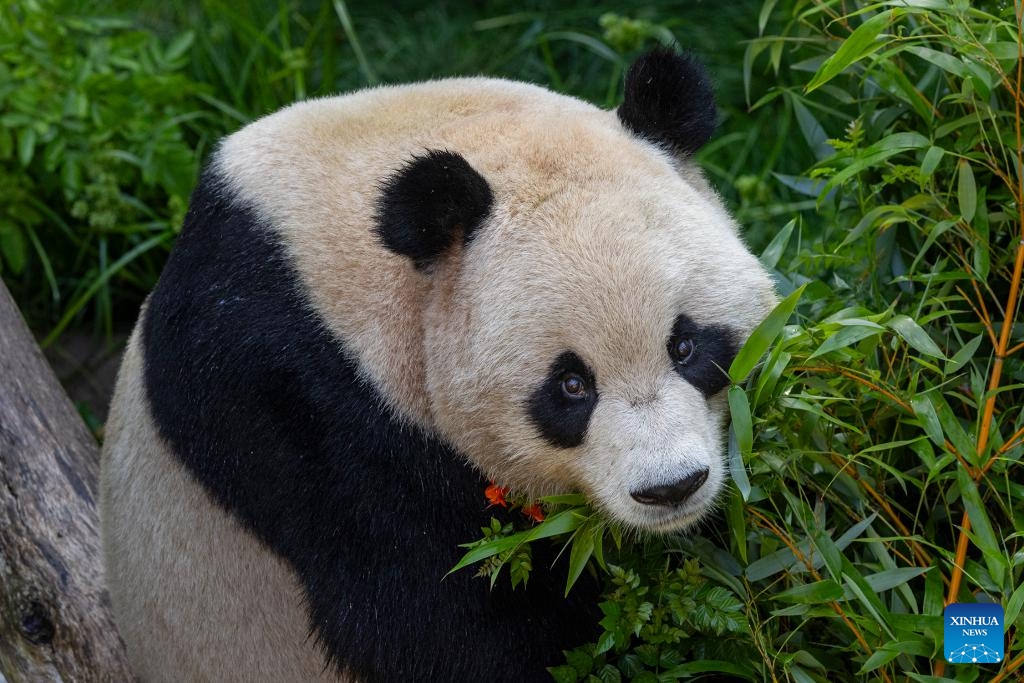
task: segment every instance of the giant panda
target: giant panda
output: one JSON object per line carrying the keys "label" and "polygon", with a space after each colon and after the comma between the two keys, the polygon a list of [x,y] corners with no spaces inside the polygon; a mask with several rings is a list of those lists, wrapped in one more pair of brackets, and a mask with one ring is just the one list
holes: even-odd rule
{"label": "giant panda", "polygon": [[563,600],[565,564],[538,563],[525,590],[494,589],[467,570],[444,577],[491,516],[482,492],[490,479],[532,496],[579,490],[607,515],[636,532],[672,532],[694,523],[710,509],[723,482],[724,368],[776,299],[769,278],[738,235],[736,225],[690,158],[714,130],[716,115],[708,76],[694,58],[662,49],[639,58],[627,72],[623,103],[612,112],[533,85],[481,77],[441,80],[301,102],[250,124],[221,142],[199,181],[177,243],[127,345],[107,428],[102,463],[101,518],[107,576],[114,613],[135,670],[142,681],[543,681],[563,650],[590,641],[596,626],[592,596]]}

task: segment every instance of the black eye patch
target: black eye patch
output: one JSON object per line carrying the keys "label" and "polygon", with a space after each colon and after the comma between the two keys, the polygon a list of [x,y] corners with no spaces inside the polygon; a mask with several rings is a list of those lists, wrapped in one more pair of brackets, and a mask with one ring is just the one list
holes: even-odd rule
{"label": "black eye patch", "polygon": [[591,414],[599,398],[593,373],[580,357],[571,352],[564,352],[557,357],[551,365],[547,376],[541,385],[532,393],[527,402],[527,413],[545,439],[557,447],[568,448],[579,446],[583,441]]}
{"label": "black eye patch", "polygon": [[[729,385],[728,369],[738,350],[733,334],[728,328],[720,326],[701,326],[685,315],[679,315],[674,324],[667,343],[670,357],[677,372],[687,381],[709,398]],[[679,362],[680,340],[689,340],[692,349],[684,362]]]}

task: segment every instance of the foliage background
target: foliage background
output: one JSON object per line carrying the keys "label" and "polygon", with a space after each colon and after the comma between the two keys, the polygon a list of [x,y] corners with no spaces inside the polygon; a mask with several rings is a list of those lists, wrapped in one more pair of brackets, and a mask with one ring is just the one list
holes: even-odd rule
{"label": "foliage background", "polygon": [[[505,565],[515,581],[529,580],[531,541],[567,544],[556,571],[596,573],[606,584],[602,638],[551,664],[555,680],[674,680],[702,676],[763,680],[1002,680],[1023,668],[1024,484],[1019,462],[1024,453],[1024,327],[1017,321],[1024,250],[1022,226],[1020,2],[951,0],[742,0],[735,2],[604,2],[346,3],[341,0],[297,0],[268,3],[190,2],[97,4],[72,0],[17,0],[0,11],[0,272],[45,347],[85,332],[113,349],[157,276],[178,229],[197,171],[217,138],[296,99],[386,83],[476,72],[525,79],[611,107],[620,98],[623,67],[655,43],[676,41],[701,55],[716,78],[723,124],[699,159],[775,277],[786,303],[755,336],[731,370],[729,464],[734,479],[716,521],[682,539],[643,539],[607,526],[579,498],[549,500],[547,521],[537,526],[489,528],[469,551],[495,581]],[[941,610],[947,601],[997,600],[1006,610],[1008,651],[1000,665],[967,666],[943,664]]]}

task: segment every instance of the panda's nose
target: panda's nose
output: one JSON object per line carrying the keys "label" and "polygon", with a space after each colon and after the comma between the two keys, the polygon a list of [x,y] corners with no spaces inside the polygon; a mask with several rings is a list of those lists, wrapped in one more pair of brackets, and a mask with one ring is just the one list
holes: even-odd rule
{"label": "panda's nose", "polygon": [[659,486],[631,493],[632,498],[642,504],[672,506],[677,506],[692,496],[705,482],[709,474],[709,469],[703,468],[671,484]]}

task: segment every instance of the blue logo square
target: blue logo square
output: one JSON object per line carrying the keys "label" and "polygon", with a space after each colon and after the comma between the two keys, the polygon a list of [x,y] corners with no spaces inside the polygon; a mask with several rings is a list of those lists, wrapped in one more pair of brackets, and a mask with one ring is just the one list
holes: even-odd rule
{"label": "blue logo square", "polygon": [[944,610],[944,654],[947,661],[953,663],[979,664],[1001,662],[1004,656],[1004,611],[1002,605],[995,603],[951,603]]}

